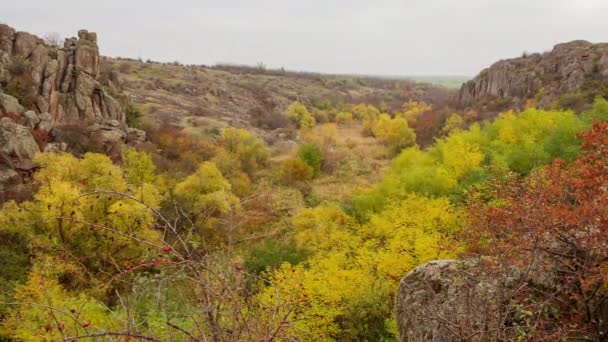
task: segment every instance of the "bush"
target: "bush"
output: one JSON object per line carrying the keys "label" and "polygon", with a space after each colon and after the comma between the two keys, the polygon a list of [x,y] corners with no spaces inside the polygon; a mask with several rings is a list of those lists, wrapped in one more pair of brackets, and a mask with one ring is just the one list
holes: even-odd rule
{"label": "bush", "polygon": [[246,268],[251,272],[258,274],[273,268],[285,262],[296,265],[307,259],[310,254],[309,252],[298,247],[295,242],[291,241],[287,243],[281,243],[271,240],[267,240],[262,246],[252,249],[246,258],[245,263]]}
{"label": "bush", "polygon": [[343,125],[349,125],[353,123],[353,114],[349,112],[341,112],[336,115],[336,123]]}
{"label": "bush", "polygon": [[125,119],[128,126],[133,127],[141,127],[141,120],[143,116],[142,110],[141,110],[139,106],[131,102],[129,102],[126,107],[125,110]]}
{"label": "bush", "polygon": [[31,66],[24,58],[14,58],[7,68],[11,76],[10,80],[4,85],[3,90],[5,93],[14,97],[24,106],[27,108],[32,108],[36,104],[37,94],[36,82],[34,80],[31,74]]}
{"label": "bush", "polygon": [[287,117],[291,119],[297,124],[299,128],[312,128],[316,123],[314,118],[305,106],[301,103],[296,101],[289,106],[286,113]]}
{"label": "bush", "polygon": [[307,164],[303,160],[296,158],[292,158],[287,160],[282,164],[280,168],[279,173],[280,178],[283,183],[288,185],[311,180],[314,176],[314,169]]}
{"label": "bush", "polygon": [[125,62],[124,62],[120,64],[118,69],[119,69],[120,72],[124,74],[127,74],[131,72],[131,65],[129,63]]}
{"label": "bush", "polygon": [[372,129],[372,134],[390,148],[392,152],[396,154],[400,152],[403,149],[415,145],[416,141],[416,136],[413,130],[409,127],[406,119],[400,117],[392,119],[386,114],[382,114]]}
{"label": "bush", "polygon": [[304,144],[299,147],[298,152],[298,157],[314,170],[314,176],[320,175],[319,174],[323,165],[324,157],[319,147],[315,144]]}

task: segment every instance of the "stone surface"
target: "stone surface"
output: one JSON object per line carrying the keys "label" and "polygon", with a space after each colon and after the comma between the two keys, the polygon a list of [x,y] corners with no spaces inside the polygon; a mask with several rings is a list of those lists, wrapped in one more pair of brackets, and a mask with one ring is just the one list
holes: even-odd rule
{"label": "stone surface", "polygon": [[401,280],[396,296],[395,309],[400,341],[435,341],[440,342],[463,341],[485,341],[500,340],[500,336],[514,336],[516,327],[510,323],[516,315],[512,309],[517,306],[509,306],[511,315],[505,315],[506,305],[513,305],[512,296],[516,289],[526,288],[541,288],[550,290],[556,286],[554,278],[540,267],[531,267],[527,273],[514,268],[489,269],[481,260],[472,261],[441,260],[426,263],[417,267]]}
{"label": "stone surface", "polygon": [[586,41],[573,41],[568,43],[558,44],[548,53],[527,55],[517,58],[498,61],[490,67],[484,70],[476,77],[462,86],[458,99],[459,103],[464,106],[469,106],[480,100],[491,98],[500,98],[511,97],[515,102],[533,98],[540,92],[545,93],[540,100],[540,106],[547,105],[562,94],[576,92],[582,89],[587,79],[592,78],[604,78],[604,81],[608,81],[608,44],[593,44]]}
{"label": "stone surface", "polygon": [[133,144],[142,143],[146,141],[146,132],[142,130],[134,128],[128,128],[127,131],[127,142],[131,144]]}
{"label": "stone surface", "polygon": [[[10,74],[9,66],[16,61],[22,61],[27,67],[27,72],[31,77],[28,83],[35,98],[35,105],[27,109],[42,113],[46,112],[50,114],[54,123],[58,125],[85,121],[98,122],[109,120],[117,120],[124,123],[124,114],[118,101],[105,91],[100,81],[100,58],[96,34],[85,30],[78,31],[78,38],[67,38],[62,49],[45,44],[42,39],[25,32],[16,32],[11,28],[5,25],[0,25],[0,82],[6,82],[17,76]],[[13,103],[9,103],[11,112],[15,110]]]}
{"label": "stone surface", "polygon": [[36,112],[32,110],[27,110],[29,111],[24,112],[22,116],[23,116],[26,125],[31,128],[35,128],[40,122],[40,118],[36,113]]}
{"label": "stone surface", "polygon": [[[111,96],[101,82],[100,67],[101,61],[95,33],[82,30],[78,32],[78,38],[67,38],[62,48],[46,44],[42,39],[25,32],[18,32],[6,25],[0,24],[0,88],[4,85],[17,84],[22,88],[19,93],[23,103],[8,94],[8,86],[5,94],[0,90],[0,115],[10,113],[17,115],[6,115],[0,122],[0,168],[4,170],[0,178],[0,186],[14,178],[14,173],[26,174],[35,167],[32,159],[40,149],[29,130],[36,130],[50,132],[61,132],[61,127],[71,127],[82,133],[82,140],[99,142],[108,151],[115,153],[120,150],[119,145],[124,143],[127,137],[127,129],[124,112],[118,100]],[[69,148],[59,135],[50,134],[51,139],[44,151],[65,151]],[[122,95],[118,80],[114,79],[113,84],[106,84],[111,90],[112,94],[120,94],[122,102],[126,101],[126,97]],[[145,140],[145,133],[133,132],[133,140]],[[22,98],[21,93],[29,95]]]}
{"label": "stone surface", "polygon": [[17,99],[7,94],[1,93],[0,94],[0,110],[1,112],[6,114],[7,113],[19,114],[23,112],[24,111],[24,107],[20,104],[19,103]]}
{"label": "stone surface", "polygon": [[0,118],[0,152],[10,159],[13,164],[17,163],[22,164],[32,160],[36,153],[40,152],[39,148],[36,142],[27,127],[18,124],[8,118]]}

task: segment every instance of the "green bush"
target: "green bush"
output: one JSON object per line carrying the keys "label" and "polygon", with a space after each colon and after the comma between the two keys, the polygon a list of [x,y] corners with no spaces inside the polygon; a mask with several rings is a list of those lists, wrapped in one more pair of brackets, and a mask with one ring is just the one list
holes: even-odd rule
{"label": "green bush", "polygon": [[141,125],[141,121],[143,114],[141,109],[135,104],[131,102],[129,102],[126,107],[125,110],[125,117],[127,125],[131,127],[140,127]]}
{"label": "green bush", "polygon": [[317,145],[312,143],[310,144],[304,144],[299,147],[298,152],[298,157],[313,169],[315,177],[320,174],[324,159],[323,155],[321,151]]}
{"label": "green bush", "polygon": [[271,240],[267,240],[262,246],[252,249],[247,256],[245,261],[245,265],[248,270],[253,273],[258,274],[283,263],[288,262],[293,265],[299,264],[308,258],[310,254],[309,252],[298,247],[295,242],[291,241],[287,243],[281,243]]}

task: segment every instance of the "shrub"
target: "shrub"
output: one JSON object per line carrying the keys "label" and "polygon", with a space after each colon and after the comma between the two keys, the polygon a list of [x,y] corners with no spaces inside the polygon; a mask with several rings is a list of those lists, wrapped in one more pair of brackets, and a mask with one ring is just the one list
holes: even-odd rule
{"label": "shrub", "polygon": [[316,123],[314,118],[305,106],[301,103],[296,101],[290,105],[287,109],[286,115],[291,119],[297,124],[299,128],[310,128],[314,127],[315,123]]}
{"label": "shrub", "polygon": [[143,116],[142,110],[139,106],[132,102],[129,102],[126,107],[125,110],[125,118],[127,125],[131,126],[132,127],[141,127],[141,120]]}
{"label": "shrub", "polygon": [[27,108],[31,108],[36,104],[37,94],[36,82],[34,80],[31,74],[31,67],[29,62],[22,58],[14,58],[9,64],[7,68],[12,78],[5,84],[3,91],[7,94],[16,98],[21,104]]}
{"label": "shrub", "polygon": [[293,184],[299,182],[303,182],[311,180],[314,176],[314,169],[307,164],[302,160],[298,158],[292,158],[285,161],[281,166],[279,172],[279,176],[281,180],[284,184]]}
{"label": "shrub", "polygon": [[341,112],[336,115],[336,123],[343,125],[349,125],[353,123],[353,114],[349,112]]}
{"label": "shrub", "polygon": [[319,148],[316,144],[304,144],[299,147],[298,152],[298,157],[313,169],[315,177],[320,173],[323,164],[324,158],[323,154]]}
{"label": "shrub", "polygon": [[416,136],[413,130],[409,128],[407,120],[400,117],[392,119],[386,114],[382,114],[379,119],[372,129],[373,135],[390,148],[393,153],[398,153],[403,149],[415,145],[416,141]]}
{"label": "shrub", "polygon": [[248,270],[256,274],[259,274],[287,262],[292,265],[296,265],[307,259],[310,254],[311,253],[298,247],[294,241],[292,241],[285,243],[281,243],[271,240],[267,240],[262,246],[252,249],[247,257],[246,256],[245,264]]}

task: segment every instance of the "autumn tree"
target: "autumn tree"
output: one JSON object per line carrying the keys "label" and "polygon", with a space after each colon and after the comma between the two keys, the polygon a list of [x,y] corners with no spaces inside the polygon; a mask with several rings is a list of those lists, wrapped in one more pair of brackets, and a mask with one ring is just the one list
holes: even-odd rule
{"label": "autumn tree", "polygon": [[526,179],[516,178],[505,184],[497,183],[487,204],[482,198],[472,206],[473,222],[465,236],[471,252],[489,256],[497,269],[504,269],[505,265],[522,269],[527,274],[541,273],[546,280],[544,290],[533,287],[530,283],[513,299],[516,304],[525,305],[534,323],[525,327],[527,336],[555,340],[574,338],[601,341],[607,337],[608,281],[608,213],[605,204],[608,200],[608,124],[598,122],[588,131],[581,134],[583,151],[581,156],[571,164],[558,159],[546,168],[532,174]]}
{"label": "autumn tree", "polygon": [[391,149],[391,151],[395,154],[399,153],[402,149],[415,145],[416,141],[416,136],[413,130],[409,126],[407,121],[402,118],[392,118],[387,114],[382,114],[374,125],[372,129],[373,134]]}
{"label": "autumn tree", "polygon": [[316,123],[314,118],[308,110],[305,105],[301,103],[296,101],[291,104],[287,109],[286,114],[288,118],[289,118],[297,124],[299,128],[303,128],[306,129],[314,127],[315,123]]}

